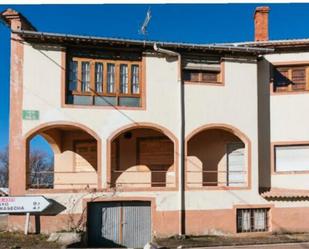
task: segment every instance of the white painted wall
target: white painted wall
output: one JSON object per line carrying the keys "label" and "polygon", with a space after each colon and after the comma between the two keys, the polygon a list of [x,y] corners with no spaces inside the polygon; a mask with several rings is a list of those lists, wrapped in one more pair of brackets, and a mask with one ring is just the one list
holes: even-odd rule
{"label": "white painted wall", "polygon": [[[25,45],[24,54],[24,90],[23,109],[40,110],[40,121],[23,121],[23,134],[45,122],[64,121],[78,122],[90,128],[102,138],[102,174],[103,184],[106,184],[106,140],[115,130],[133,122],[146,122],[153,123],[163,126],[179,138],[180,134],[180,97],[178,77],[178,61],[169,62],[164,58],[146,56],[146,110],[120,110],[86,108],[80,109],[74,108],[61,108],[61,50],[52,51],[35,49],[29,45]],[[227,124],[235,127],[249,137],[251,144],[252,190],[237,190],[233,191],[221,190],[186,191],[186,208],[191,210],[232,208],[233,205],[242,204],[262,204],[267,202],[258,194],[258,157],[257,68],[257,63],[225,61],[225,86],[201,85],[185,85],[186,111],[186,136],[195,129],[206,124],[218,123]],[[301,110],[301,114],[292,114],[293,107],[286,107],[290,113],[288,121],[282,106],[288,105],[305,104],[309,95],[294,95],[292,100],[287,96],[273,96],[271,100],[272,119],[271,132],[272,140],[299,139],[309,139],[309,118],[304,117],[309,107],[305,107]],[[178,192],[129,192],[118,194],[122,196],[141,196],[156,197],[157,210],[178,210]],[[72,194],[52,194],[59,202],[64,204],[71,198]],[[290,126],[297,125],[297,129],[286,129],[280,121],[283,117]],[[273,177],[273,182],[277,187],[284,183],[286,179],[278,180]],[[85,198],[80,194],[76,194],[75,198]],[[279,56],[274,56],[273,59],[280,60]],[[306,56],[309,62],[309,52]],[[300,125],[300,119],[305,119]],[[296,181],[301,179],[292,178]],[[102,192],[97,195],[104,195]],[[80,205],[77,210],[81,209]]]}
{"label": "white painted wall", "polygon": [[[298,94],[289,94],[271,95],[270,108],[270,124],[271,142],[298,142],[309,141],[309,93],[300,93]],[[301,189],[308,189],[309,185],[309,174],[281,174],[279,175],[272,175],[271,182],[271,186],[278,188]],[[270,63],[299,62],[309,62],[309,52],[304,52],[300,53],[287,53],[267,55],[265,57]]]}

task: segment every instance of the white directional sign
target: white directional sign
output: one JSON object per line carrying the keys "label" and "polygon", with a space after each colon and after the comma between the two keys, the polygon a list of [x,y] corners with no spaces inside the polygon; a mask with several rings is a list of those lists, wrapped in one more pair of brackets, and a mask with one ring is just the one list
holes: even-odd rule
{"label": "white directional sign", "polygon": [[6,197],[0,197],[0,213],[28,213],[41,212],[47,208],[50,204],[50,203],[45,197],[41,196],[28,196],[18,197],[12,196],[8,196]]}

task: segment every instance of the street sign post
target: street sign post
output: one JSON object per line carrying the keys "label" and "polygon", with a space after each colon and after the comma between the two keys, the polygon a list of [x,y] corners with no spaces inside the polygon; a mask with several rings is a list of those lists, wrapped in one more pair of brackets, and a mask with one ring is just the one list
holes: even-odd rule
{"label": "street sign post", "polygon": [[45,210],[50,204],[50,203],[45,197],[41,196],[15,196],[7,196],[5,197],[0,197],[0,213],[32,213],[41,212]]}
{"label": "street sign post", "polygon": [[41,196],[7,196],[5,197],[0,197],[0,213],[26,213],[25,228],[25,235],[27,235],[29,226],[30,213],[38,213],[44,211],[50,204],[50,203],[45,197]]}

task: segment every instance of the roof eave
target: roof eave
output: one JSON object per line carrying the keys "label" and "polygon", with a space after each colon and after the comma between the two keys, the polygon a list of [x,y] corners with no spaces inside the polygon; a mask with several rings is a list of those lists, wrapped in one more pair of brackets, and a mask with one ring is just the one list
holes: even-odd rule
{"label": "roof eave", "polygon": [[272,53],[274,49],[266,48],[249,47],[233,46],[218,45],[208,44],[201,44],[179,43],[166,42],[154,41],[147,41],[128,39],[111,38],[105,37],[85,36],[64,34],[52,33],[41,32],[20,30],[12,30],[13,33],[19,34],[22,38],[34,41],[41,42],[53,42],[57,43],[64,42],[80,42],[102,44],[107,43],[111,44],[135,46],[140,47],[152,47],[156,43],[162,47],[178,49],[198,50],[207,51],[237,52],[241,53],[258,55],[256,54],[263,54]]}

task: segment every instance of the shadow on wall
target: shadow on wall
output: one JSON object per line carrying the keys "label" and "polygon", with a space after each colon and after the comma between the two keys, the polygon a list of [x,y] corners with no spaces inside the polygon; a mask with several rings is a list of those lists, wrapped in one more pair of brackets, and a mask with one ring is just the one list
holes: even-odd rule
{"label": "shadow on wall", "polygon": [[257,84],[258,88],[258,152],[259,150],[258,157],[259,179],[259,191],[262,192],[270,188],[271,186],[271,171],[270,167],[271,163],[270,152],[271,139],[270,129],[271,125],[270,120],[270,74],[271,66],[269,62],[263,58],[258,61],[258,80]]}

